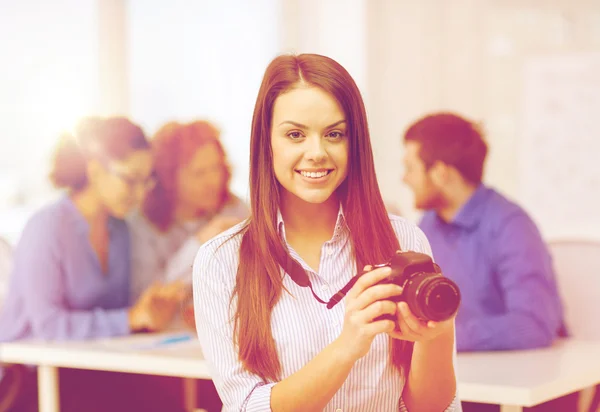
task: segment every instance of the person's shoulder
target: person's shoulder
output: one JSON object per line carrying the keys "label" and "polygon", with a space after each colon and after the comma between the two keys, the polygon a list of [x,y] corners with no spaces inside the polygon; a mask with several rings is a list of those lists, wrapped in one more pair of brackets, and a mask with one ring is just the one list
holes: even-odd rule
{"label": "person's shoulder", "polygon": [[391,224],[398,236],[404,236],[408,234],[420,231],[416,224],[415,224],[404,217],[399,216],[392,214],[388,214],[389,219]]}
{"label": "person's shoulder", "polygon": [[420,219],[418,226],[422,229],[428,228],[432,227],[437,220],[438,219],[435,211],[433,210],[427,210],[425,211],[424,211]]}
{"label": "person's shoulder", "polygon": [[193,267],[194,277],[202,276],[204,274],[212,277],[218,272],[220,273],[225,272],[229,275],[225,276],[231,281],[233,281],[236,273],[239,260],[239,252],[243,235],[248,221],[243,221],[204,243],[199,249],[195,258]]}
{"label": "person's shoulder", "polygon": [[17,248],[27,247],[31,247],[35,244],[44,247],[57,244],[61,238],[61,233],[72,228],[73,205],[68,198],[62,197],[43,206],[34,212],[31,215],[24,226],[17,243]]}
{"label": "person's shoulder", "polygon": [[485,219],[492,227],[494,229],[498,230],[506,227],[508,223],[514,220],[521,222],[526,221],[533,223],[532,219],[522,206],[496,190],[488,187],[487,201],[485,203]]}
{"label": "person's shoulder", "polygon": [[218,251],[226,246],[229,248],[239,248],[243,235],[244,230],[247,224],[247,220],[244,220],[219,234],[206,242],[201,246],[200,250],[205,250],[208,252],[215,254],[224,253]]}
{"label": "person's shoulder", "polygon": [[25,230],[45,231],[47,229],[55,229],[62,226],[68,222],[64,221],[69,218],[72,213],[72,209],[75,205],[70,204],[70,200],[64,196],[43,206],[31,215],[25,227]]}
{"label": "person's shoulder", "polygon": [[419,251],[428,250],[429,246],[425,235],[421,229],[414,223],[403,217],[397,216],[392,214],[388,214],[392,226],[400,244],[401,250],[407,251],[405,250]]}

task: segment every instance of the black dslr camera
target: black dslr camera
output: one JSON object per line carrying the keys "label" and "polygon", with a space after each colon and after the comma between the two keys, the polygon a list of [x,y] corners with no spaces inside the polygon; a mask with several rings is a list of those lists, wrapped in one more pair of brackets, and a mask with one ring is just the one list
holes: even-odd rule
{"label": "black dslr camera", "polygon": [[[423,321],[443,321],[449,319],[457,312],[461,299],[460,291],[457,285],[451,280],[442,275],[440,267],[426,254],[409,251],[405,252],[398,251],[387,264],[374,265],[374,268],[389,266],[393,272],[378,284],[394,283],[404,288],[402,294],[388,299],[397,302],[405,301],[413,314]],[[396,320],[392,315],[382,315],[377,320],[383,319]]]}

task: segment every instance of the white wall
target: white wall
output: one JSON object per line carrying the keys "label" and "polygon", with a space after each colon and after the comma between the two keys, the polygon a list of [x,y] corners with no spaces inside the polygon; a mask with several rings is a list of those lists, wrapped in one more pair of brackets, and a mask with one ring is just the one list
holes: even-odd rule
{"label": "white wall", "polygon": [[130,0],[128,10],[129,74],[130,116],[144,126],[147,133],[152,134],[164,123],[171,120],[186,121],[202,118],[213,121],[222,131],[222,138],[234,167],[232,188],[240,196],[247,196],[250,128],[253,108],[264,70],[269,62],[278,53],[279,25],[279,8],[276,0],[264,0],[249,2],[242,0],[231,0],[216,2],[208,0],[194,1]]}
{"label": "white wall", "polygon": [[52,2],[0,0],[0,89],[0,208],[14,198],[26,196],[28,191],[40,190],[40,185],[47,171],[48,153],[55,144],[56,134],[61,130],[70,126],[81,115],[97,108],[98,88],[96,4],[94,0],[59,0]]}
{"label": "white wall", "polygon": [[363,93],[368,93],[367,82],[367,21],[365,17],[368,6],[368,0],[281,0],[281,37],[279,45],[280,53],[313,53],[325,55],[334,59],[344,66],[351,75]]}
{"label": "white wall", "polygon": [[123,0],[95,0],[96,8],[95,13],[98,23],[98,43],[97,47],[99,98],[97,113],[103,115],[127,115],[130,110],[130,96],[129,92],[130,74],[129,68],[130,54],[128,38],[129,18],[127,6],[127,2]]}
{"label": "white wall", "polygon": [[[484,123],[490,148],[485,180],[512,198],[521,200],[520,165],[527,160],[527,154],[523,149],[523,131],[524,69],[529,59],[541,55],[591,51],[600,51],[600,2],[583,0],[532,1],[428,0],[420,2],[386,0],[369,3],[368,47],[369,51],[368,82],[369,106],[376,153],[380,165],[379,178],[385,196],[398,202],[407,216],[416,217],[410,194],[399,182],[400,171],[397,165],[401,155],[400,137],[408,123],[417,116],[440,109],[457,111]],[[574,208],[571,214],[567,213],[560,219],[539,221],[546,237],[584,236],[600,239],[600,227],[574,227]],[[577,136],[562,135],[555,138],[572,139]],[[560,158],[556,158],[556,167],[561,167]],[[585,196],[600,196],[594,192]]]}

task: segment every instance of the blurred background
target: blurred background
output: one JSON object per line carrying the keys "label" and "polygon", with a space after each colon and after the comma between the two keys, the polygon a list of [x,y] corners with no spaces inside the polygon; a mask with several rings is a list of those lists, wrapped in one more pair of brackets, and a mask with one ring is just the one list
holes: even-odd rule
{"label": "blurred background", "polygon": [[47,179],[51,151],[60,131],[72,127],[80,116],[122,114],[141,124],[150,137],[165,121],[207,119],[219,126],[234,170],[233,191],[244,199],[248,194],[248,156],[251,115],[262,75],[269,61],[278,54],[309,52],[329,55],[347,68],[362,91],[367,106],[380,186],[388,206],[415,221],[411,192],[401,183],[402,134],[407,124],[433,110],[451,110],[481,122],[491,148],[484,180],[524,206],[537,222],[546,238],[586,237],[600,240],[600,124],[596,119],[600,114],[600,0],[225,0],[57,0],[50,2],[36,0],[0,1],[0,234],[14,243],[30,214],[55,194]]}

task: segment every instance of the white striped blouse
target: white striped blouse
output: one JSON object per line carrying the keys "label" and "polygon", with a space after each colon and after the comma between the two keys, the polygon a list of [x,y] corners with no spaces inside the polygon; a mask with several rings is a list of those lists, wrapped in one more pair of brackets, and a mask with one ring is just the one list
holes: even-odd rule
{"label": "white striped blouse", "polygon": [[[194,263],[193,276],[196,325],[203,353],[210,366],[213,379],[226,411],[270,411],[270,393],[276,382],[265,382],[259,377],[246,371],[239,360],[233,337],[232,309],[230,299],[235,283],[242,235],[231,236],[241,229],[239,225],[206,242],[199,250]],[[291,294],[284,292],[272,313],[272,331],[282,367],[282,376],[287,377],[299,370],[341,334],[344,317],[344,300],[330,310],[312,296],[310,289],[298,287],[288,276],[284,276],[284,285]],[[386,333],[376,336],[367,355],[356,362],[345,382],[323,410],[332,412],[365,411],[406,411],[401,396],[406,379],[389,361],[389,343]],[[289,252],[307,271],[316,293],[326,301],[347,283],[356,271],[349,240],[349,231],[340,210],[333,237],[322,245],[319,273],[315,273],[288,244]],[[411,250],[431,255],[429,244],[423,233],[413,224],[402,218],[390,215],[391,222],[403,250]],[[456,397],[446,411],[461,411],[460,404]],[[279,214],[278,225],[280,234],[285,242],[285,228]]]}

